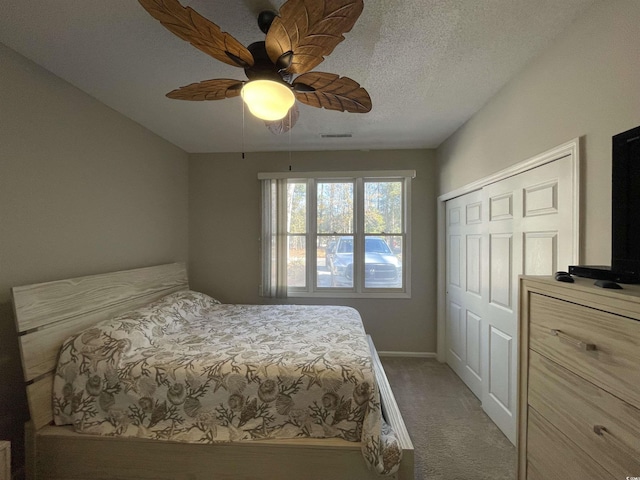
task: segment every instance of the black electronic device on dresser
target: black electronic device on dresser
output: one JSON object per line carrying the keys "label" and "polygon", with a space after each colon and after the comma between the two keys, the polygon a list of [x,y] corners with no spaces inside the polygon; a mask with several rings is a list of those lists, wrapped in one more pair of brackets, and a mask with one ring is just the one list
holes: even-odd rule
{"label": "black electronic device on dresser", "polygon": [[612,255],[611,266],[569,266],[569,273],[573,275],[600,280],[607,280],[623,283],[640,283],[640,126],[613,136],[612,141]]}

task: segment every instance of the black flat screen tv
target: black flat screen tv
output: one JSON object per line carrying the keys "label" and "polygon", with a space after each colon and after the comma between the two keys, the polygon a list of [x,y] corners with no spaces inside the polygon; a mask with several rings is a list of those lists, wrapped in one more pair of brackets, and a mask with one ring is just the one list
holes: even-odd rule
{"label": "black flat screen tv", "polygon": [[611,270],[616,272],[640,279],[640,126],[614,136],[612,140],[612,261]]}
{"label": "black flat screen tv", "polygon": [[622,283],[640,283],[640,126],[616,135],[612,137],[612,258],[610,266],[594,265],[587,265],[569,266],[569,273],[577,276],[601,280],[609,280]]}

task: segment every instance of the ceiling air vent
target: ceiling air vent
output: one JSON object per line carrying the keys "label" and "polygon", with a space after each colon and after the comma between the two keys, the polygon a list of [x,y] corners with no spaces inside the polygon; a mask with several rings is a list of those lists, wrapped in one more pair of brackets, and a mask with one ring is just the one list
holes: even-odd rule
{"label": "ceiling air vent", "polygon": [[324,138],[351,138],[353,134],[349,133],[345,133],[343,134],[321,134],[321,137]]}

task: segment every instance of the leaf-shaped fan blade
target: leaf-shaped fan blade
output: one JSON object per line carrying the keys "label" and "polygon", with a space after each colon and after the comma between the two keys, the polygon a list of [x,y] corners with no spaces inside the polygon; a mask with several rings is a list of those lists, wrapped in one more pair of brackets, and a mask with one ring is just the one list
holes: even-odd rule
{"label": "leaf-shaped fan blade", "polygon": [[176,0],[139,0],[139,2],[151,16],[158,20],[170,31],[182,39],[189,42],[195,47],[216,59],[230,65],[245,68],[252,66],[254,62],[253,58],[248,49],[228,33],[224,32],[216,25],[205,18],[189,7],[184,7]]}
{"label": "leaf-shaped fan blade", "polygon": [[368,113],[372,107],[371,99],[367,91],[355,81],[347,77],[340,77],[335,74],[319,72],[309,72],[296,78],[293,83],[294,94],[298,100],[310,106],[332,110],[345,111],[355,113]]}
{"label": "leaf-shaped fan blade", "polygon": [[241,81],[228,79],[212,79],[184,86],[170,92],[166,96],[173,99],[196,101],[211,100],[217,100],[234,97],[240,95],[243,84]]}
{"label": "leaf-shaped fan blade", "polygon": [[293,73],[304,73],[309,71],[324,60],[344,38],[343,34],[351,30],[363,10],[363,0],[289,0],[280,8],[279,16],[274,19],[266,36],[266,47],[270,59],[275,65],[280,56],[290,51],[293,52],[293,60],[286,72]]}
{"label": "leaf-shaped fan blade", "polygon": [[299,117],[299,109],[297,105],[298,104],[294,104],[289,111],[289,112],[283,119],[274,121],[265,121],[265,124],[270,131],[274,134],[278,135],[286,133],[295,125]]}

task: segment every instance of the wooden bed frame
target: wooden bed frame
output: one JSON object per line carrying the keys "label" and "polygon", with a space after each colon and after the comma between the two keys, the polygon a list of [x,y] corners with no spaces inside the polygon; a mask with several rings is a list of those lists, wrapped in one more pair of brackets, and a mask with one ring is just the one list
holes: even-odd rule
{"label": "wooden bed frame", "polygon": [[[143,439],[96,436],[75,433],[71,427],[52,426],[52,387],[58,352],[63,342],[74,333],[121,312],[142,306],[170,293],[189,288],[185,264],[177,263],[12,288],[12,292],[31,419],[27,426],[27,479],[127,480],[166,479],[185,480],[224,479],[261,479],[298,480],[302,479],[369,480],[383,478],[368,470],[358,442],[349,442],[339,439],[317,439],[267,440],[210,445],[181,443]],[[398,435],[403,451],[403,458],[399,472],[390,478],[405,480],[414,479],[414,460],[412,444],[373,343],[369,340],[385,418]]]}

